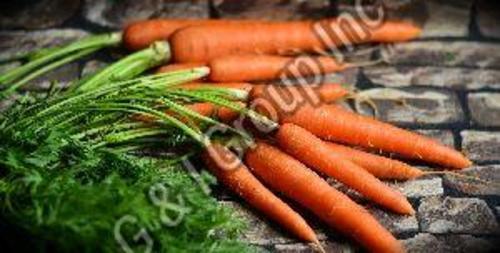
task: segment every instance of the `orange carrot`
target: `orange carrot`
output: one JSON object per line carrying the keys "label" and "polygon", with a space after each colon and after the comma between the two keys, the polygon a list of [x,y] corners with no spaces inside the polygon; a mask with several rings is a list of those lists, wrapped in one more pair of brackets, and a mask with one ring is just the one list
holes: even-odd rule
{"label": "orange carrot", "polygon": [[402,162],[366,152],[345,146],[330,142],[326,142],[331,152],[351,161],[366,170],[377,178],[386,179],[396,179],[403,180],[416,178],[426,174],[419,169]]}
{"label": "orange carrot", "polygon": [[382,182],[365,170],[352,162],[330,151],[326,143],[315,136],[306,130],[293,124],[283,124],[279,129],[276,135],[277,141],[282,149],[300,161],[314,169],[329,176],[334,178],[358,192],[367,198],[389,209],[402,214],[413,214],[414,211],[411,205],[403,195]]}
{"label": "orange carrot", "polygon": [[131,50],[139,50],[147,47],[156,40],[167,40],[176,31],[190,26],[205,25],[213,26],[214,25],[224,25],[228,23],[245,23],[256,22],[260,23],[268,21],[253,20],[247,19],[243,20],[215,19],[170,19],[167,18],[163,19],[157,19],[136,21],[126,26],[123,33],[123,39],[125,47]]}
{"label": "orange carrot", "polygon": [[260,142],[252,149],[247,150],[245,160],[252,171],[271,188],[298,202],[300,204],[311,211],[320,218],[331,226],[343,233],[350,236],[362,244],[367,250],[375,252],[404,252],[403,246],[382,226],[377,221],[372,215],[345,195],[332,187],[325,181],[298,161],[277,149],[269,145]]}
{"label": "orange carrot", "polygon": [[432,139],[396,127],[369,117],[357,114],[346,110],[338,106],[330,105],[323,105],[316,108],[309,106],[304,106],[292,113],[281,113],[281,123],[293,123],[306,129],[321,138],[328,140],[336,141],[352,145],[379,149],[388,152],[396,153],[410,158],[423,160],[456,169],[465,168],[471,165],[471,162],[461,153],[443,145]]}
{"label": "orange carrot", "polygon": [[312,94],[318,95],[317,100],[326,103],[330,103],[336,101],[345,96],[350,92],[344,88],[340,84],[334,83],[326,83],[319,85],[296,85],[292,86],[284,85],[254,85],[254,86],[250,95],[251,99],[261,98],[269,100],[271,103],[275,103],[276,101],[273,102],[273,94],[280,96],[284,99],[288,96],[293,97],[297,99],[315,99],[308,96],[314,95]]}
{"label": "orange carrot", "polygon": [[161,67],[157,69],[156,73],[163,73],[175,71],[190,69],[198,67],[206,66],[206,64],[202,63],[180,63],[176,64],[169,64]]}
{"label": "orange carrot", "polygon": [[[229,122],[235,119],[239,116],[239,112],[233,110],[229,108],[215,105],[215,104],[207,102],[202,102],[204,103],[196,103],[188,105],[185,107],[204,116],[217,118],[219,121],[224,122]],[[247,105],[241,102],[237,102],[238,105],[243,107]]]}
{"label": "orange carrot", "polygon": [[348,67],[348,64],[340,64],[331,57],[323,56],[312,56],[290,57],[271,55],[244,54],[246,55],[230,55],[219,57],[209,61],[208,65],[210,69],[209,79],[213,81],[222,82],[256,81],[273,80],[281,78],[294,79],[308,76],[321,75],[340,71]]}
{"label": "orange carrot", "polygon": [[211,172],[228,188],[241,197],[253,207],[257,209],[270,218],[284,227],[293,234],[305,241],[313,242],[319,244],[318,240],[315,233],[301,216],[289,207],[289,206],[276,196],[257,180],[243,163],[239,159],[235,154],[219,144],[213,144],[206,148],[203,158]]}
{"label": "orange carrot", "polygon": [[[336,19],[330,19],[319,21],[258,22],[238,23],[227,23],[223,25],[207,26],[209,25],[192,26],[178,31],[170,37],[172,54],[175,62],[207,62],[218,57],[234,54],[264,54],[277,55],[295,54],[303,52],[324,51],[329,48],[342,45],[346,43],[337,36],[329,34],[320,38],[319,33],[313,28],[321,25],[330,31],[343,29]],[[369,36],[353,36],[351,43],[376,42],[394,42],[410,40],[420,35],[421,29],[409,23],[401,22],[392,22],[386,21],[383,25],[370,30]]]}
{"label": "orange carrot", "polygon": [[185,89],[198,89],[214,87],[225,88],[236,89],[243,90],[249,92],[251,92],[254,86],[254,85],[247,83],[214,83],[194,82],[190,82],[192,83],[187,83],[176,86],[174,87],[177,87]]}

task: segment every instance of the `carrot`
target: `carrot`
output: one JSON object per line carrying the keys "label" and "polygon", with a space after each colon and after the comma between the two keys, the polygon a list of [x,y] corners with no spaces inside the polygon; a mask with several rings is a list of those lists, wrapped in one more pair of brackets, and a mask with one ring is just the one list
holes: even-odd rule
{"label": "carrot", "polygon": [[327,83],[319,85],[297,85],[293,86],[285,85],[254,85],[250,95],[251,99],[261,98],[266,99],[274,103],[272,100],[276,100],[270,95],[274,93],[284,98],[288,96],[291,96],[297,99],[306,99],[313,94],[318,95],[317,101],[318,100],[325,103],[330,103],[336,101],[341,98],[347,95],[350,92],[344,88],[340,84],[334,83]]}
{"label": "carrot", "polygon": [[443,145],[432,139],[396,127],[369,117],[357,114],[346,110],[338,106],[330,105],[323,105],[316,108],[309,106],[304,106],[292,113],[281,113],[281,123],[293,123],[302,127],[308,130],[318,137],[325,139],[362,147],[375,148],[388,152],[396,153],[410,158],[423,160],[456,169],[465,168],[471,165],[471,161],[459,152]]}
{"label": "carrot", "polygon": [[403,252],[404,250],[401,244],[382,226],[377,221],[372,215],[345,195],[332,187],[325,181],[298,161],[288,155],[273,147],[259,141],[254,148],[247,150],[245,160],[252,171],[271,188],[298,202],[300,204],[311,211],[320,218],[334,228],[343,233],[350,236],[362,244],[367,250],[375,252]]}
{"label": "carrot", "polygon": [[[211,117],[216,117],[219,121],[224,122],[229,122],[235,119],[239,116],[239,112],[238,112],[226,107],[221,107],[209,102],[205,102],[201,103],[196,103],[188,105],[185,107],[196,112],[204,116]],[[239,106],[246,106],[246,104],[239,102],[238,101]]]}
{"label": "carrot", "polygon": [[416,178],[426,174],[419,169],[402,162],[366,152],[342,145],[330,142],[327,142],[328,147],[331,152],[351,161],[366,170],[377,178],[386,179],[396,179],[403,180]]}
{"label": "carrot", "polygon": [[268,217],[281,225],[293,234],[305,241],[313,242],[319,245],[319,243],[315,233],[303,218],[280,199],[276,196],[257,180],[243,163],[239,159],[236,155],[220,144],[213,144],[207,147],[204,153],[203,158],[209,169],[225,186],[241,197],[252,206],[260,211]]}
{"label": "carrot", "polygon": [[412,214],[415,212],[411,205],[403,195],[382,182],[365,170],[352,162],[335,153],[331,152],[327,144],[306,130],[293,124],[283,124],[277,132],[276,137],[280,147],[286,152],[305,164],[318,171],[336,179],[346,185],[355,190],[367,198],[389,209],[402,214]]}
{"label": "carrot", "polygon": [[156,70],[156,73],[162,73],[176,71],[190,69],[198,67],[206,66],[206,64],[202,63],[180,63],[176,64],[169,64],[161,67]]}
{"label": "carrot", "polygon": [[210,81],[225,82],[256,81],[273,80],[283,78],[294,79],[292,78],[327,74],[343,70],[349,66],[348,64],[340,64],[331,57],[325,56],[310,56],[290,57],[271,55],[246,54],[244,55],[228,55],[212,59],[208,64],[210,71],[209,77]]}
{"label": "carrot", "polygon": [[[336,19],[329,19],[316,22],[310,21],[266,22],[231,23],[213,26],[204,25],[187,27],[174,33],[170,38],[172,54],[175,62],[207,62],[218,57],[234,54],[263,54],[278,55],[295,54],[305,52],[323,51],[346,43],[336,35],[327,36],[326,40],[319,37],[318,32],[314,30],[315,25],[323,24],[338,30],[342,30],[342,26],[337,23]],[[353,36],[351,43],[376,42],[393,42],[404,41],[415,38],[420,34],[421,29],[409,23],[401,22],[391,22],[387,21],[380,27],[370,30],[370,36],[365,37]]]}
{"label": "carrot", "polygon": [[214,87],[224,88],[237,89],[249,92],[251,92],[254,86],[254,85],[247,83],[214,83],[194,82],[190,82],[192,83],[187,83],[176,86],[174,87],[179,87],[185,89],[200,89]]}
{"label": "carrot", "polygon": [[217,19],[153,19],[151,20],[140,20],[127,25],[124,30],[123,35],[123,39],[125,47],[131,50],[137,50],[145,48],[155,41],[162,40],[166,40],[177,30],[191,26],[204,25],[217,25],[231,23],[263,22],[267,21],[249,20],[239,20]]}

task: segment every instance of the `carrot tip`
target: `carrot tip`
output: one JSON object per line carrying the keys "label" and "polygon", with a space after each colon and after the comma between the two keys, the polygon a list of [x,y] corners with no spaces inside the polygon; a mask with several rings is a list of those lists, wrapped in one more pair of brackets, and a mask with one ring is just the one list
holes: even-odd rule
{"label": "carrot tip", "polygon": [[316,239],[309,245],[316,251],[322,253],[326,253],[325,249],[323,247],[319,241],[320,240]]}

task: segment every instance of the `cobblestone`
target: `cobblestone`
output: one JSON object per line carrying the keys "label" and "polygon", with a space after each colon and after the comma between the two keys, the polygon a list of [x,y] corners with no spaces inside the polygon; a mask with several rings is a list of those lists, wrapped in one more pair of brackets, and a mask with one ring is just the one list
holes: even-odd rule
{"label": "cobblestone", "polygon": [[463,139],[462,144],[462,150],[466,153],[468,157],[474,161],[481,162],[497,161],[500,160],[500,132],[474,131],[462,131],[461,135]]}
{"label": "cobblestone", "polygon": [[37,49],[51,47],[65,43],[69,41],[73,41],[88,34],[87,32],[77,29],[48,29],[48,30],[28,32],[19,31],[11,32],[6,32],[0,31],[0,59],[5,59]]}
{"label": "cobblestone", "polygon": [[113,1],[91,0],[86,0],[83,10],[84,17],[91,22],[105,27],[116,28],[121,28],[128,23],[133,21],[156,17],[183,18],[208,18],[209,12],[209,6],[208,1],[198,0],[179,0],[175,1],[153,0],[140,1],[130,0]]}
{"label": "cobblestone", "polygon": [[411,199],[417,199],[425,197],[436,196],[441,196],[444,192],[442,184],[442,179],[438,177],[433,178],[425,179],[417,179],[403,182],[391,183],[391,186],[403,193],[407,197]]}
{"label": "cobblestone", "polygon": [[0,10],[0,29],[7,29],[19,28],[28,29],[36,29],[53,27],[61,24],[73,16],[77,11],[80,5],[80,0],[41,0],[39,1],[3,1]]}
{"label": "cobblestone", "polygon": [[415,41],[406,43],[399,43],[382,47],[380,52],[389,63],[394,64],[414,65],[423,66],[439,66],[460,67],[483,68],[500,68],[500,44],[496,43],[480,42],[458,41],[444,42],[446,41]]}
{"label": "cobblestone", "polygon": [[[319,251],[309,245],[302,243],[296,243],[294,244],[278,244],[273,247],[273,252],[280,253],[315,253]],[[327,242],[321,242],[322,247],[324,248],[325,252],[329,252],[344,253],[353,252],[353,248],[349,244],[345,244],[334,242],[329,241]]]}
{"label": "cobblestone", "polygon": [[468,95],[468,103],[470,111],[471,118],[474,124],[480,126],[487,126],[495,127],[500,126],[500,93],[481,92],[479,93],[472,93]]}
{"label": "cobblestone", "polygon": [[429,86],[442,87],[454,89],[467,89],[471,90],[485,88],[500,89],[500,71],[492,69],[453,68],[449,68],[426,66],[422,67],[400,66],[379,66],[365,69],[364,74],[371,82],[388,87],[421,86]]}
{"label": "cobblestone", "polygon": [[424,135],[436,140],[448,146],[449,147],[455,147],[454,138],[453,133],[449,130],[416,130],[416,132],[417,132]]}
{"label": "cobblestone", "polygon": [[[378,113],[377,117],[387,122],[402,124],[449,124],[464,121],[463,111],[461,109],[456,95],[448,91],[441,91],[417,88],[405,89],[377,88],[365,90],[357,94],[360,96],[368,98],[374,102],[377,108]],[[357,106],[358,112],[369,115],[372,114],[372,108],[363,103]]]}
{"label": "cobblestone", "polygon": [[439,197],[431,197],[423,199],[418,209],[418,214],[421,231],[438,234],[454,233],[477,234],[494,234],[498,233],[498,225],[492,212],[487,205],[485,201],[475,198],[457,198],[445,197],[444,199]]}
{"label": "cobblestone", "polygon": [[444,175],[443,179],[444,185],[454,190],[463,194],[469,195],[480,196],[495,196],[500,197],[500,187],[497,182],[500,182],[500,165],[489,165],[485,166],[476,166],[460,171],[460,173],[469,176],[485,181],[489,182],[491,183],[485,183],[474,180],[469,178],[465,178],[452,175]]}
{"label": "cobblestone", "polygon": [[500,29],[498,26],[498,18],[500,15],[500,6],[496,2],[484,0],[476,0],[477,18],[476,16],[477,21],[477,25],[480,32],[483,36],[495,38],[500,38]]}
{"label": "cobblestone", "polygon": [[255,18],[271,20],[288,20],[308,18],[320,18],[325,17],[333,13],[330,8],[330,1],[326,0],[315,0],[309,1],[293,0],[289,1],[275,0],[248,0],[242,1],[220,0],[212,3],[218,17],[224,18],[234,18],[253,19]]}
{"label": "cobblestone", "polygon": [[279,232],[280,226],[271,224],[266,220],[258,215],[256,211],[250,208],[249,206],[234,202],[227,201],[223,201],[222,204],[234,208],[237,214],[241,217],[247,220],[249,225],[248,229],[241,239],[242,239],[252,244],[259,245],[266,245],[281,244],[292,243],[296,241],[290,236],[282,231]]}
{"label": "cobblestone", "polygon": [[416,216],[399,215],[394,213],[385,211],[375,207],[369,207],[368,210],[378,221],[394,235],[398,235],[417,232],[419,228],[418,223]]}
{"label": "cobblestone", "polygon": [[83,66],[80,77],[84,77],[87,75],[92,74],[99,70],[108,65],[106,62],[98,60],[91,60],[87,62]]}
{"label": "cobblestone", "polygon": [[408,253],[426,253],[430,252],[437,253],[462,252],[469,252],[482,253],[491,252],[495,248],[493,243],[487,240],[468,235],[448,235],[446,236],[434,235],[427,233],[420,233],[413,237],[403,241]]}

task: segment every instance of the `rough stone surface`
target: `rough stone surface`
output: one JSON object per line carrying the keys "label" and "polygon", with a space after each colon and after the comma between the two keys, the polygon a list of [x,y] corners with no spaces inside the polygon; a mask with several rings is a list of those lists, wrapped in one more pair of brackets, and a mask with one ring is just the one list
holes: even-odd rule
{"label": "rough stone surface", "polygon": [[140,1],[130,0],[112,1],[90,0],[86,0],[83,10],[84,17],[91,22],[102,26],[114,28],[121,28],[128,23],[133,21],[151,18],[165,17],[174,18],[208,18],[209,12],[209,6],[208,1],[198,0],[175,0],[171,1],[165,0],[150,0]]}
{"label": "rough stone surface", "polygon": [[476,89],[485,88],[500,89],[500,70],[488,69],[457,68],[429,67],[391,66],[379,66],[365,69],[363,71],[365,75],[371,82],[385,86],[390,87],[417,86],[432,86],[456,89]]}
{"label": "rough stone surface", "polygon": [[455,147],[454,138],[453,133],[449,130],[416,130],[416,132],[417,132],[424,135],[436,140],[445,145],[449,147]]}
{"label": "rough stone surface", "polygon": [[420,233],[413,237],[402,241],[406,248],[408,253],[426,253],[430,252],[437,253],[462,252],[472,252],[481,253],[492,252],[495,247],[493,243],[487,240],[468,235],[448,235],[446,236],[434,235],[427,233]]}
{"label": "rough stone surface", "polygon": [[417,232],[419,228],[417,219],[415,215],[411,216],[394,214],[395,213],[385,211],[375,207],[369,207],[368,210],[383,226],[389,230],[392,234],[397,235],[412,233]]}
{"label": "rough stone surface", "polygon": [[6,32],[0,31],[0,59],[5,59],[37,49],[51,47],[65,43],[69,41],[73,41],[88,34],[87,32],[77,29],[48,29],[48,30],[28,32],[17,31],[15,32]]}
{"label": "rough stone surface", "polygon": [[480,196],[488,196],[492,195],[496,196],[500,196],[500,187],[497,182],[500,182],[500,165],[488,165],[484,166],[476,166],[460,171],[460,173],[465,175],[479,179],[483,181],[492,182],[490,183],[486,183],[475,180],[469,178],[465,178],[452,175],[444,175],[443,180],[444,184],[448,187],[454,190],[463,194],[469,195]]}
{"label": "rough stone surface", "polygon": [[420,66],[447,66],[460,67],[483,68],[500,68],[500,44],[496,43],[482,42],[456,41],[413,41],[413,42],[393,44],[381,47],[380,53],[386,61],[392,64],[417,65]]}
{"label": "rough stone surface", "polygon": [[433,0],[431,1],[425,1],[426,3],[429,16],[423,27],[422,37],[464,37],[468,35],[468,28],[470,21],[469,13],[471,12],[472,1],[466,0],[460,0],[451,2],[444,0]]}
{"label": "rough stone surface", "polygon": [[[415,23],[423,28],[423,32],[420,37],[464,37],[468,35],[468,27],[470,20],[469,16],[472,4],[472,1],[464,0],[455,1],[451,2],[443,0],[425,0],[391,1],[382,1],[385,7],[384,15],[386,19],[401,19]],[[338,9],[340,13],[356,13],[353,3],[355,1],[340,1]],[[364,12],[373,17],[377,17],[376,12],[377,8],[373,5],[365,5]]]}
{"label": "rough stone surface", "polygon": [[26,85],[20,88],[22,90],[30,90],[34,91],[36,90],[40,91],[49,89],[53,85],[60,88],[63,87],[67,87],[70,82],[80,77],[80,69],[78,63],[70,63],[52,71],[45,75],[35,79],[30,82]]}
{"label": "rough stone surface", "polygon": [[12,61],[12,62],[0,64],[0,73],[3,73],[7,71],[17,67],[21,65],[21,63],[17,61]]}
{"label": "rough stone surface", "polygon": [[[278,244],[273,247],[273,252],[282,253],[314,253],[319,252],[309,245],[302,243],[296,243],[294,244]],[[353,252],[353,248],[349,244],[345,244],[333,242],[327,241],[329,242],[321,242],[322,247],[324,248],[325,252],[329,252],[344,253]]]}
{"label": "rough stone surface", "polygon": [[499,161],[500,159],[500,132],[472,131],[462,131],[461,135],[463,139],[462,144],[462,149],[467,155],[471,159],[478,162]]}
{"label": "rough stone surface", "polygon": [[394,188],[401,192],[407,197],[412,199],[416,199],[426,197],[435,196],[439,196],[443,195],[444,191],[442,184],[442,179],[438,177],[433,178],[425,179],[418,179],[402,182],[391,183],[390,185]]}
{"label": "rough stone surface", "polygon": [[15,28],[32,29],[36,29],[53,27],[61,24],[73,16],[77,12],[80,5],[80,0],[42,0],[40,1],[3,1],[0,5],[0,29],[11,29]]}
{"label": "rough stone surface", "polygon": [[498,18],[500,15],[500,5],[498,5],[498,2],[485,0],[477,0],[476,3],[477,17],[476,15],[477,25],[480,32],[483,36],[495,38],[500,38],[500,27],[498,27]]}
{"label": "rough stone surface", "polygon": [[87,75],[92,74],[99,70],[108,65],[106,62],[98,60],[91,60],[87,62],[86,62],[83,67],[81,73],[81,77],[85,77]]}
{"label": "rough stone surface", "polygon": [[234,208],[237,214],[247,220],[249,225],[247,230],[242,239],[252,244],[261,245],[283,244],[296,242],[290,235],[289,235],[279,230],[279,226],[274,224],[270,224],[267,220],[257,215],[257,212],[249,207],[249,206],[234,202],[224,201],[223,200],[222,204]]}
{"label": "rough stone surface", "polygon": [[455,233],[476,234],[497,234],[499,228],[494,216],[484,200],[473,198],[457,198],[445,197],[444,199],[439,197],[430,197],[422,200],[418,210],[419,223],[422,231],[437,234]]}
{"label": "rough stone surface", "polygon": [[474,124],[481,126],[487,126],[496,127],[500,126],[500,93],[481,92],[479,93],[472,93],[468,95],[468,103],[471,117]]}
{"label": "rough stone surface", "polygon": [[[374,88],[357,93],[363,98],[368,98],[374,102],[377,108],[378,113],[377,117],[385,121],[400,124],[446,124],[464,121],[463,111],[461,109],[456,95],[448,91],[442,91],[416,88],[402,89],[380,88]],[[373,112],[372,108],[365,103],[356,103],[357,111],[363,114],[371,115]]]}
{"label": "rough stone surface", "polygon": [[314,0],[310,1],[292,0],[288,1],[276,0],[244,0],[240,1],[224,0],[213,0],[213,7],[216,12],[216,15],[222,18],[238,18],[251,19],[255,18],[271,20],[285,20],[311,18],[322,18],[333,14],[330,8],[330,1],[326,0]]}

